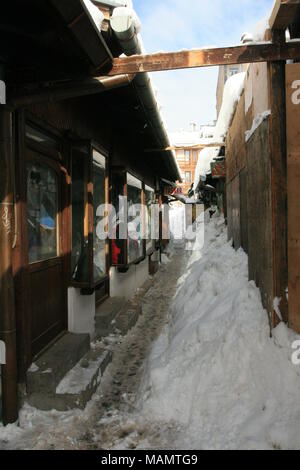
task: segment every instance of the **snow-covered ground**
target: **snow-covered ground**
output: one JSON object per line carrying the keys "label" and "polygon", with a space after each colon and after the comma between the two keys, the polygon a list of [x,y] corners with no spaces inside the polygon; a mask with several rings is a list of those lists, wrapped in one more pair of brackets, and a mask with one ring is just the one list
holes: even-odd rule
{"label": "snow-covered ground", "polygon": [[[241,250],[235,252],[227,240],[227,231],[222,217],[215,215],[210,221],[207,213],[205,219],[205,244],[203,248],[187,253],[182,246],[174,247],[174,256],[158,276],[155,287],[147,296],[144,324],[131,332],[133,343],[125,339],[122,356],[114,358],[120,370],[127,370],[122,361],[129,354],[131,345],[136,348],[151,324],[165,315],[159,324],[165,325],[147,355],[140,373],[122,391],[122,399],[111,402],[105,412],[97,415],[97,404],[104,400],[105,392],[103,386],[85,412],[42,414],[33,410],[23,410],[22,429],[14,427],[0,430],[0,440],[6,440],[8,446],[26,446],[33,439],[32,447],[47,448],[50,426],[58,435],[51,447],[61,447],[62,435],[78,447],[85,447],[84,434],[88,432],[95,448],[118,449],[134,448],[142,449],[300,449],[300,367],[292,364],[293,342],[300,339],[282,323],[270,334],[268,317],[262,306],[259,292],[254,283],[248,281],[247,255]],[[173,230],[178,230],[177,223],[184,218],[180,210],[171,214]],[[81,440],[73,436],[76,426],[80,428]],[[31,429],[25,421],[26,413],[30,415]],[[172,286],[178,270],[177,286]],[[110,369],[107,374],[113,376],[114,369]],[[44,419],[43,428],[38,427]]]}
{"label": "snow-covered ground", "polygon": [[193,252],[186,272],[179,281],[177,292],[172,305],[168,326],[153,348],[148,363],[140,398],[142,414],[149,420],[173,423],[177,429],[175,446],[193,449],[286,448],[300,448],[300,366],[292,365],[293,342],[299,338],[282,323],[274,331],[271,339],[267,314],[262,307],[260,293],[253,282],[248,282],[248,272],[247,257],[242,250],[235,252],[227,241],[227,233],[222,218],[216,217],[206,227],[205,248],[200,252]]}

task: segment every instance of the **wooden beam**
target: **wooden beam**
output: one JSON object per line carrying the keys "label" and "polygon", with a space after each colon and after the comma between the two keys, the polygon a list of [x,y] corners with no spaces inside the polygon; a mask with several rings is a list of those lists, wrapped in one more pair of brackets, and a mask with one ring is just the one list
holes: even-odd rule
{"label": "wooden beam", "polygon": [[300,0],[277,0],[274,6],[270,19],[269,23],[272,30],[286,30],[291,23],[292,23],[295,16],[300,6]]}
{"label": "wooden beam", "polygon": [[146,149],[145,148],[144,153],[163,152],[173,151],[178,150],[184,149],[185,150],[201,150],[206,148],[225,147],[226,147],[226,143],[224,142],[222,143],[217,143],[201,144],[193,146],[186,147],[182,146],[170,146],[165,148],[155,149]]}
{"label": "wooden beam", "polygon": [[114,59],[112,68],[108,73],[109,76],[124,74],[134,74],[139,73],[203,67],[261,62],[282,61],[298,58],[300,57],[300,40],[281,44],[274,44],[270,42],[261,43],[219,48],[213,48],[175,52],[148,54],[150,55],[137,55],[119,58]]}

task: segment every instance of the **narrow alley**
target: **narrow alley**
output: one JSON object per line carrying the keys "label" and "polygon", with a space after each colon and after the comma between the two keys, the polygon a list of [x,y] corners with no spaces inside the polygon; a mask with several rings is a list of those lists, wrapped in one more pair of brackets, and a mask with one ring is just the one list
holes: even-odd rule
{"label": "narrow alley", "polygon": [[[20,428],[13,426],[9,429],[0,428],[0,449],[101,449],[136,431],[140,438],[148,435],[147,426],[144,422],[143,429],[137,430],[127,423],[127,417],[131,413],[135,414],[137,410],[137,399],[148,355],[153,343],[157,339],[168,322],[172,301],[177,289],[177,282],[184,273],[190,257],[190,251],[186,251],[181,242],[175,242],[170,253],[170,258],[164,254],[165,263],[153,280],[149,279],[133,299],[134,302],[142,305],[142,314],[137,324],[124,338],[117,333],[104,339],[100,346],[113,352],[113,361],[106,372],[102,380],[101,385],[84,412],[77,411],[60,414],[59,412],[42,412],[28,406],[23,408],[20,418]],[[120,415],[124,417],[124,421],[112,426],[109,421]],[[129,448],[133,448],[137,446],[133,441]],[[155,433],[161,434],[158,428]],[[159,438],[155,441],[158,446]]]}
{"label": "narrow alley", "polygon": [[[228,240],[223,217],[215,214],[211,220],[206,212],[205,221],[205,243],[202,249],[196,246],[190,251],[181,243],[174,246],[161,271],[135,298],[142,303],[143,313],[134,329],[124,338],[116,335],[105,339],[103,343],[114,351],[113,361],[103,376],[100,387],[84,411],[56,412],[44,412],[25,406],[21,412],[20,427],[11,424],[6,430],[0,428],[0,446],[4,449],[110,449],[114,450],[153,449],[297,449],[300,445],[300,370],[291,363],[291,344],[300,338],[282,323],[270,334],[268,320],[257,287],[247,278],[247,257],[242,250],[235,252]],[[272,374],[275,367],[281,372],[277,375]]]}
{"label": "narrow alley", "polygon": [[[134,467],[157,464],[197,464],[201,450],[300,450],[300,23],[300,0],[188,0],[2,0],[0,28],[0,452],[8,450],[78,451],[59,455],[89,455],[102,465],[119,464]],[[47,454],[24,452],[28,456]],[[126,455],[140,455],[128,461]]]}

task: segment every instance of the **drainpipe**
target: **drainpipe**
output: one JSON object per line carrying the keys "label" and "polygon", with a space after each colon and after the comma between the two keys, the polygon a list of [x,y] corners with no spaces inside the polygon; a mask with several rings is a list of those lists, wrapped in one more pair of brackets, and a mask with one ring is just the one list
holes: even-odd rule
{"label": "drainpipe", "polygon": [[[143,47],[140,39],[138,36],[139,30],[141,25],[136,14],[132,9],[124,7],[120,7],[114,9],[111,19],[111,27],[122,48],[124,53],[128,56],[135,55],[143,54]],[[133,83],[156,136],[159,148],[166,148],[170,146],[170,141],[163,122],[153,88],[151,82],[150,77],[148,73],[140,73],[136,75]],[[181,181],[181,177],[178,168],[174,152],[169,152],[172,156],[172,172],[177,175],[177,179]]]}
{"label": "drainpipe", "polygon": [[51,86],[47,88],[35,90],[19,96],[12,96],[9,101],[9,105],[15,108],[42,102],[52,102],[91,95],[98,94],[118,88],[128,85],[131,83],[135,76],[136,75],[124,74],[122,75],[118,75],[114,77],[100,77],[76,82],[72,82]]}
{"label": "drainpipe", "polygon": [[2,407],[3,421],[5,425],[16,422],[18,418],[17,387],[16,337],[15,307],[14,300],[14,288],[12,266],[13,218],[12,149],[12,112],[4,105],[0,105],[0,340],[5,343],[6,353],[6,364],[1,366],[2,388]]}

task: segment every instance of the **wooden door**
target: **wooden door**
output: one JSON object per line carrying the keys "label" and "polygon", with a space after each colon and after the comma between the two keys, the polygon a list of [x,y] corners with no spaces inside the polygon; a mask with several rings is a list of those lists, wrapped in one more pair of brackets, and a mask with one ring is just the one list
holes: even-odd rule
{"label": "wooden door", "polygon": [[29,283],[28,302],[31,333],[32,356],[36,355],[66,328],[67,308],[67,299],[66,285],[64,281],[64,268],[62,248],[62,203],[61,196],[63,192],[61,186],[62,182],[60,164],[46,157],[40,152],[27,149],[26,154],[26,178],[27,228],[28,270]]}

